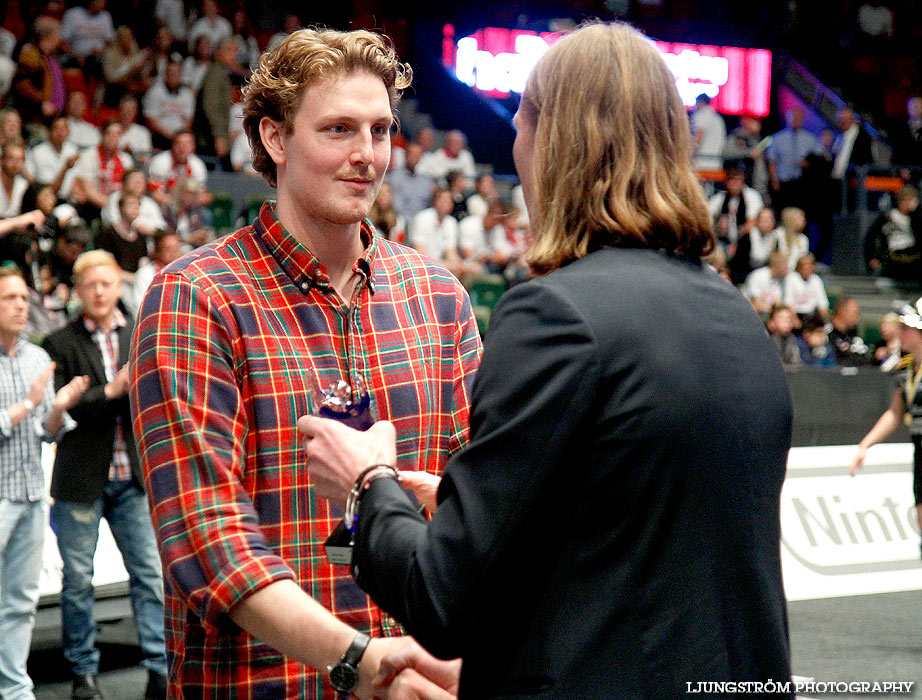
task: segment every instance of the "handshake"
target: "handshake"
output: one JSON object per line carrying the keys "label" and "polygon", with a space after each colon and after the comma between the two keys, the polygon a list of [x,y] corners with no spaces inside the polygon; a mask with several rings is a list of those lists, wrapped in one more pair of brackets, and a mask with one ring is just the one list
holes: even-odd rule
{"label": "handshake", "polygon": [[358,684],[353,691],[360,698],[379,698],[383,700],[451,700],[457,697],[461,659],[443,661],[436,659],[426,652],[416,641],[409,637],[375,638],[368,645],[359,668]]}

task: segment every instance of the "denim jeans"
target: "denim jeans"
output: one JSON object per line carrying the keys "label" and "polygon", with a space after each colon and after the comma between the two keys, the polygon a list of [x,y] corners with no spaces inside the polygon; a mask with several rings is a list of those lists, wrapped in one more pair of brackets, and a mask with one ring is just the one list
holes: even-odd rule
{"label": "denim jeans", "polygon": [[130,598],[142,654],[141,666],[161,674],[166,674],[164,630],[163,587],[158,552],[145,494],[129,481],[110,482],[105,487],[103,496],[92,504],[85,504],[57,501],[52,506],[51,515],[63,564],[63,580],[61,597],[63,652],[75,675],[95,674],[98,670],[99,652],[95,645],[96,628],[93,613],[94,593],[92,584],[94,556],[97,544],[100,517],[106,518],[129,574]]}
{"label": "denim jeans", "polygon": [[0,499],[0,700],[30,700],[34,698],[33,685],[27,673],[26,664],[29,653],[35,609],[39,596],[39,580],[41,571],[46,517],[43,501],[17,502]]}

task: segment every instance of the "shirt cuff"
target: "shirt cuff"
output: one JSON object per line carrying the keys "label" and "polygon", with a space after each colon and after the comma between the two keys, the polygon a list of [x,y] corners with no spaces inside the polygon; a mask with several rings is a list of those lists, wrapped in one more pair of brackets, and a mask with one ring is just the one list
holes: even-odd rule
{"label": "shirt cuff", "polygon": [[49,442],[58,442],[67,433],[77,427],[77,423],[67,411],[62,414],[62,427],[54,434],[49,433],[45,427],[48,415],[44,416],[39,424],[38,432],[44,441]]}
{"label": "shirt cuff", "polygon": [[279,557],[272,554],[256,558],[232,568],[222,571],[211,583],[202,602],[200,613],[200,617],[204,626],[224,631],[236,627],[227,614],[230,610],[249,596],[275,582],[285,580],[295,580],[294,571]]}

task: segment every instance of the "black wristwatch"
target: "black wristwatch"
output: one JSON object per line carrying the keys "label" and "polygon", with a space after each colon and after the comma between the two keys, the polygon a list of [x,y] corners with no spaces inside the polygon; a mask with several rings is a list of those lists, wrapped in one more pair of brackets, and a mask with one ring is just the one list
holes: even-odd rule
{"label": "black wristwatch", "polygon": [[359,683],[359,672],[358,668],[362,657],[371,640],[369,636],[358,631],[351,644],[337,665],[327,667],[331,683],[336,690],[342,693],[351,693]]}

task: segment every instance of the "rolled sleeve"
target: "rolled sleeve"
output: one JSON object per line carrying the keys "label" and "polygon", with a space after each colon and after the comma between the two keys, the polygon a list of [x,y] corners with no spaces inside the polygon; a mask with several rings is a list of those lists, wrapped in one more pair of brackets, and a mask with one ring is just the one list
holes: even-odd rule
{"label": "rolled sleeve", "polygon": [[12,434],[12,419],[9,411],[6,407],[0,410],[0,435],[4,440],[10,438]]}
{"label": "rolled sleeve", "polygon": [[260,528],[259,518],[243,482],[247,425],[243,398],[236,382],[232,314],[225,314],[221,301],[178,273],[160,275],[147,293],[133,340],[131,358],[131,405],[153,521],[161,551],[165,576],[184,603],[199,616],[206,627],[223,627],[228,624],[227,613],[245,597],[275,581],[295,578],[289,566],[267,546]]}

